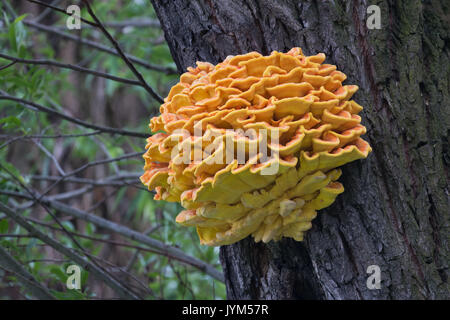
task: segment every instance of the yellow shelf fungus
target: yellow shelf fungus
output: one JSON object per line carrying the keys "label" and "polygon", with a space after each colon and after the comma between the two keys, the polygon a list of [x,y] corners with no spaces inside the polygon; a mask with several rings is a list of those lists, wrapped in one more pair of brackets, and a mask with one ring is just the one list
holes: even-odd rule
{"label": "yellow shelf fungus", "polygon": [[333,65],[323,64],[326,55],[304,56],[300,48],[294,48],[286,53],[274,52],[268,57],[255,52],[229,57],[215,66],[205,62],[199,62],[180,77],[180,82],[172,87],[160,108],[161,115],[150,120],[150,128],[155,134],[147,139],[144,173],[140,179],[149,189],[157,191],[154,199],[179,202],[185,209],[177,215],[176,221],[185,226],[195,226],[202,244],[214,246],[231,244],[251,235],[258,241],[266,242],[288,236],[300,242],[319,210],[331,205],[344,188],[337,180],[342,172],[336,168],[354,160],[367,157],[372,147],[359,137],[367,131],[358,115],[363,108],[350,98],[359,88],[354,85],[341,85],[347,77]]}

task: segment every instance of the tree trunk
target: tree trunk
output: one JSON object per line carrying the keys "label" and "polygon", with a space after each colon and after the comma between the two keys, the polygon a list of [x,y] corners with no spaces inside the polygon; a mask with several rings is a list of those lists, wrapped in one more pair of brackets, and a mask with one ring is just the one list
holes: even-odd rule
{"label": "tree trunk", "polygon": [[[320,211],[303,243],[288,239],[267,244],[256,244],[251,237],[222,248],[220,256],[226,279],[228,299],[449,299],[448,266],[449,258],[449,210],[448,185],[450,102],[449,86],[450,78],[450,30],[449,3],[445,1],[393,0],[366,1],[362,0],[299,1],[293,0],[178,0],[172,1],[152,0],[173,56],[180,71],[194,65],[197,60],[218,63],[228,55],[242,54],[254,50],[267,55],[273,50],[285,52],[293,47],[301,47],[306,54],[326,53],[326,63],[333,63],[348,76],[346,84],[356,84],[361,88],[353,98],[365,108],[361,115],[368,132],[364,137],[374,148],[368,159],[344,165],[341,180],[346,190],[331,207]],[[374,3],[381,7],[381,29],[367,29],[367,7]],[[367,284],[369,265],[378,265],[381,270],[381,289],[369,290]]]}

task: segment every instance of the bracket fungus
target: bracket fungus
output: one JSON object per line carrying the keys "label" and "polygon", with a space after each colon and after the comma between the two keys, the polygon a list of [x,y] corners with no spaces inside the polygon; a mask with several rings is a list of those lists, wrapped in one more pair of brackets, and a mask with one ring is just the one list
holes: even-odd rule
{"label": "bracket fungus", "polygon": [[144,173],[140,179],[149,189],[157,191],[154,199],[179,202],[185,209],[175,218],[178,223],[185,226],[195,226],[202,244],[214,246],[231,244],[251,235],[258,241],[266,242],[288,237],[301,241],[319,210],[331,205],[344,188],[337,180],[341,174],[339,167],[349,162],[367,157],[372,148],[361,137],[366,131],[358,114],[363,108],[350,98],[359,88],[355,85],[341,85],[347,76],[329,64],[323,64],[326,56],[322,53],[306,57],[298,47],[286,53],[273,52],[267,57],[255,52],[229,57],[215,66],[206,62],[199,62],[180,77],[180,82],[173,86],[160,108],[161,115],[151,119],[150,128],[154,135],[147,139]]}

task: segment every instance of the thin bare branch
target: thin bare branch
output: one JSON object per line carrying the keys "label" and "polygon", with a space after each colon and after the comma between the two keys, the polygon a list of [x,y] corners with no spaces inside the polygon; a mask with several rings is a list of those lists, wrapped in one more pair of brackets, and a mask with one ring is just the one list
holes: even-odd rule
{"label": "thin bare branch", "polygon": [[[98,186],[122,186],[126,183],[140,183],[138,179],[143,173],[135,173],[137,174],[132,174],[121,177],[121,175],[114,176],[112,177],[99,180],[89,179],[85,178],[69,177],[64,180],[67,182],[82,184],[88,184]],[[34,180],[58,181],[62,177],[56,176],[47,176],[33,175],[29,177]],[[126,179],[133,179],[131,181]]]}
{"label": "thin bare branch", "polygon": [[21,215],[2,203],[0,203],[0,210],[35,237],[39,239],[75,262],[91,273],[94,276],[100,279],[111,288],[117,292],[123,299],[140,299],[135,294],[114,279],[95,264],[92,263],[85,258],[81,256],[72,249],[66,247],[59,242],[49,237],[24,219]]}
{"label": "thin bare branch", "polygon": [[[152,19],[132,19],[130,20],[121,21],[115,22],[107,22],[102,24],[107,27],[115,28],[136,27],[149,27],[160,28],[161,26],[158,20]],[[35,19],[32,21],[37,22],[42,21],[43,16],[52,10],[57,11],[66,15],[73,17],[78,17],[68,13],[63,9],[56,6],[61,0],[55,0],[53,3],[49,4],[36,0],[27,0],[27,1],[46,7],[46,10]],[[99,26],[96,23],[79,17],[81,21],[82,21],[89,25],[82,28],[95,28]],[[59,28],[67,28],[66,26],[62,26]]]}
{"label": "thin bare branch", "polygon": [[110,271],[118,271],[128,276],[136,282],[139,286],[139,287],[135,286],[133,287],[137,289],[140,287],[140,290],[142,290],[146,293],[149,294],[155,298],[158,299],[158,297],[154,294],[152,290],[139,279],[134,275],[126,270],[124,267],[118,266],[114,264],[109,261],[91,254],[90,253],[90,257],[101,263],[105,264],[111,267],[108,268],[113,270]]}
{"label": "thin bare branch", "polygon": [[[144,234],[131,229],[127,227],[105,219],[98,216],[67,205],[61,202],[49,199],[49,197],[42,197],[39,201],[59,211],[68,215],[82,220],[91,222],[99,227],[103,228],[112,232],[120,234],[129,239],[145,244],[150,247],[156,249],[160,255],[161,254],[188,265],[190,265],[208,274],[219,281],[224,281],[223,274],[216,269],[211,265],[194,257],[187,255],[181,250],[175,247],[173,247],[155,239],[151,238]],[[32,200],[31,196],[21,193],[20,197]]]}
{"label": "thin bare branch", "polygon": [[40,59],[23,59],[15,57],[0,53],[0,57],[14,62],[2,68],[5,68],[15,63],[34,65],[38,65],[51,66],[60,68],[65,69],[69,69],[80,72],[94,75],[100,77],[119,82],[131,85],[143,86],[142,83],[136,80],[119,77],[106,73],[94,70],[71,64],[62,63],[57,61],[52,60]]}
{"label": "thin bare branch", "polygon": [[[128,271],[130,271],[135,263],[136,263],[138,256],[139,258],[140,251],[138,248],[134,253],[132,257],[129,261],[129,262],[125,268]],[[143,234],[148,235],[149,235],[157,230],[161,227],[161,224],[158,224],[154,226],[143,232]]]}
{"label": "thin bare branch", "polygon": [[196,258],[186,255],[182,250],[165,244],[164,243],[133,230],[125,226],[120,225],[97,216],[69,206],[57,201],[48,201],[49,205],[54,208],[67,214],[86,221],[92,222],[98,226],[117,233],[136,241],[143,243],[160,251],[160,253],[186,264],[191,265],[203,271],[218,280],[223,281],[223,274],[222,274],[212,266],[203,261],[199,260]]}
{"label": "thin bare branch", "polygon": [[9,134],[0,134],[0,139],[6,138],[10,138],[22,140],[33,139],[52,139],[67,138],[88,137],[86,136],[97,135],[101,133],[100,129],[96,131],[83,133],[75,134],[57,134],[51,135],[37,134],[33,134],[17,136],[12,136]]}
{"label": "thin bare branch", "polygon": [[[80,256],[83,260],[86,256],[90,260],[90,258],[86,251],[81,245],[70,233],[63,225],[61,222],[49,208],[47,204],[39,200],[36,196],[37,192],[34,190],[32,190],[28,187],[13,173],[7,168],[0,164],[0,168],[11,176],[29,195],[33,200],[35,202],[40,204],[42,208],[46,211],[59,226],[72,241],[85,255],[85,257]],[[116,279],[113,275],[109,274],[106,270],[102,270],[102,267],[93,260],[89,261],[87,261],[97,267],[102,271],[106,273],[109,277],[118,283],[122,286],[121,280]],[[128,290],[127,286],[123,286],[124,288]]]}
{"label": "thin bare branch", "polygon": [[29,106],[33,107],[32,110],[37,110],[45,112],[52,115],[57,116],[64,119],[82,126],[93,129],[112,134],[118,134],[137,137],[148,137],[148,134],[144,133],[125,130],[109,127],[92,124],[71,116],[58,111],[27,100],[3,94],[4,95],[0,95],[0,100],[9,100],[18,102],[28,109]]}
{"label": "thin bare branch", "polygon": [[143,152],[134,152],[136,153],[131,153],[123,155],[119,157],[100,160],[89,162],[70,172],[62,176],[45,190],[40,196],[40,198],[44,196],[49,192],[58,184],[63,181],[67,178],[85,170],[86,169],[93,166],[104,164],[111,163],[122,160],[127,159],[138,156],[143,154]]}
{"label": "thin bare branch", "polygon": [[4,66],[0,67],[0,71],[1,71],[10,67],[17,63],[17,61],[12,61],[12,62]]}
{"label": "thin bare branch", "polygon": [[[52,10],[65,14],[65,15],[80,19],[80,21],[95,27],[99,27],[98,26],[96,23],[85,19],[80,16],[70,14],[63,9],[55,6],[56,5],[46,3],[41,1],[35,0],[26,0],[26,1],[40,5]],[[37,18],[35,21],[38,22]]]}
{"label": "thin bare branch", "polygon": [[[110,28],[121,29],[129,27],[136,27],[140,28],[145,27],[155,28],[159,28],[161,27],[159,21],[154,19],[129,19],[131,20],[117,21],[105,22],[102,24],[106,27]],[[85,26],[82,28],[88,28],[86,29],[95,28],[92,26]],[[64,26],[62,26],[58,28],[64,28]]]}
{"label": "thin bare branch", "polygon": [[28,234],[0,234],[0,238],[32,238],[34,237]]}
{"label": "thin bare branch", "polygon": [[[79,36],[76,36],[69,33],[63,32],[55,28],[27,20],[21,21],[26,25],[64,38],[73,41],[77,42],[103,52],[117,56],[120,56],[115,50],[109,47],[90,40],[85,39]],[[169,67],[165,67],[157,65],[151,64],[144,60],[129,54],[125,54],[130,61],[148,69],[158,71],[167,74],[178,74],[177,70]]]}
{"label": "thin bare branch", "polygon": [[0,139],[8,138],[9,140],[4,143],[0,145],[0,149],[4,148],[5,147],[14,142],[22,140],[39,139],[54,139],[63,138],[84,137],[88,136],[97,135],[101,133],[100,129],[96,131],[78,134],[69,134],[47,135],[39,135],[41,134],[31,135],[14,136],[7,134],[0,134]]}
{"label": "thin bare branch", "polygon": [[[158,250],[152,249],[147,247],[130,244],[130,243],[96,237],[91,236],[76,232],[69,231],[72,235],[78,237],[94,241],[99,242],[105,243],[117,246],[124,247],[132,249],[136,249],[140,251],[148,252],[158,254],[163,256],[167,256]],[[29,220],[35,223],[46,227],[53,230],[60,232],[65,232],[60,228],[56,227],[51,224],[43,222],[37,219],[27,218]],[[24,235],[16,235],[12,234],[11,237],[18,236],[26,236]]]}
{"label": "thin bare branch", "polygon": [[37,145],[39,149],[45,153],[52,161],[57,169],[59,173],[59,174],[64,175],[66,174],[64,170],[62,168],[55,156],[48,150],[38,141],[34,139],[32,141]]}
{"label": "thin bare branch", "polygon": [[9,271],[11,271],[18,276],[20,282],[28,289],[31,294],[37,298],[45,300],[55,300],[55,297],[51,294],[49,290],[37,281],[34,276],[30,273],[12,256],[0,245],[0,266]]}
{"label": "thin bare branch", "polygon": [[[53,10],[50,8],[46,8],[43,12],[38,15],[34,20],[35,22],[39,22],[45,18]],[[61,0],[55,0],[50,4],[53,6],[54,6],[58,5]]]}
{"label": "thin bare branch", "polygon": [[87,0],[82,0],[85,4],[89,13],[94,20],[98,26],[114,47],[119,55],[139,81],[149,94],[153,97],[160,103],[164,103],[164,99],[152,88],[148,84],[145,80],[142,75],[128,58],[123,51],[118,43],[115,39],[107,30],[97,16],[96,16]]}
{"label": "thin bare branch", "polygon": [[[113,158],[111,154],[105,144],[101,140],[96,138],[97,137],[91,137],[90,139],[99,146],[102,151],[106,156],[107,158],[111,159]],[[111,164],[113,167],[116,174],[120,174],[120,170],[116,162],[111,163]]]}

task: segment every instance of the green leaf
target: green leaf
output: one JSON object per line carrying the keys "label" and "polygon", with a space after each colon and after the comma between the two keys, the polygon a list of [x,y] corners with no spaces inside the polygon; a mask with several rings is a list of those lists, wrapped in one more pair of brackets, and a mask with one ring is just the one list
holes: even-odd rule
{"label": "green leaf", "polygon": [[86,226],[86,233],[89,235],[93,235],[96,229],[95,225],[92,223],[87,223]]}
{"label": "green leaf", "polygon": [[2,128],[5,129],[9,129],[18,128],[21,126],[21,122],[20,119],[14,116],[11,116],[7,117],[0,119],[0,125],[4,124],[3,125]]}
{"label": "green leaf", "polygon": [[0,219],[0,234],[5,234],[7,233],[9,228],[9,224],[7,220],[6,219],[2,219],[1,221]]}
{"label": "green leaf", "polygon": [[23,59],[24,58],[26,57],[27,51],[28,50],[24,44],[20,44],[19,47],[18,53],[18,57]]}
{"label": "green leaf", "polygon": [[15,23],[14,23],[10,25],[8,33],[10,45],[13,51],[17,52],[17,46],[16,31],[16,27]]}
{"label": "green leaf", "polygon": [[65,284],[67,279],[67,277],[66,273],[62,271],[60,266],[57,266],[55,265],[50,268],[51,275],[52,274],[59,280]]}
{"label": "green leaf", "polygon": [[24,14],[18,17],[14,20],[14,23],[17,23],[23,20],[28,14]]}
{"label": "green leaf", "polygon": [[86,284],[89,276],[89,272],[88,272],[84,270],[82,270],[81,275],[81,288],[83,288]]}
{"label": "green leaf", "polygon": [[36,69],[31,78],[31,84],[33,89],[37,89],[42,81],[46,73],[46,70],[44,69]]}
{"label": "green leaf", "polygon": [[[0,164],[4,167],[12,174],[17,178],[23,183],[25,183],[25,181],[21,174],[19,170],[11,164],[10,163],[0,159]],[[9,174],[6,174],[6,176],[9,176]]]}
{"label": "green leaf", "polygon": [[64,227],[69,231],[73,231],[71,232],[75,231],[75,228],[73,224],[71,223],[73,222],[67,221],[62,221],[61,223],[63,226]]}
{"label": "green leaf", "polygon": [[[20,42],[20,38],[22,38],[23,38],[24,34],[23,26],[21,22],[27,15],[27,13],[16,18],[12,24],[10,24],[8,32],[9,41],[11,48],[14,52],[18,52],[18,42]],[[17,32],[19,28],[21,32]],[[22,37],[19,36],[21,33]]]}

